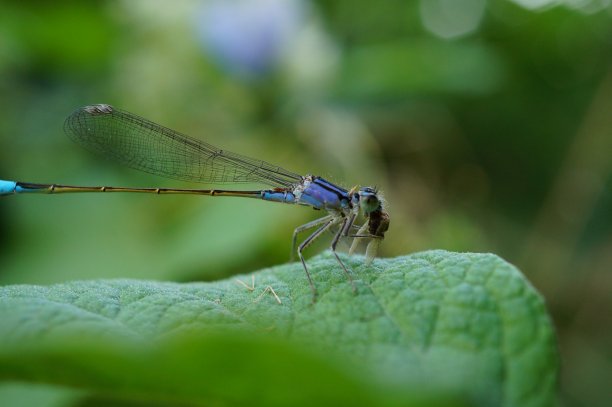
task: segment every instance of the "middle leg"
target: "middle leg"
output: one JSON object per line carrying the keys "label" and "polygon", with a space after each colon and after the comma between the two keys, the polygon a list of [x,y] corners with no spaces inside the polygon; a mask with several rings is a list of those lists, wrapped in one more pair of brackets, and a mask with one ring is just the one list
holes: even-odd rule
{"label": "middle leg", "polygon": [[341,266],[344,272],[351,284],[353,293],[356,293],[356,288],[352,277],[350,273],[336,252],[336,248],[339,241],[342,236],[347,236],[352,224],[356,216],[352,215],[343,219],[341,227],[334,237],[331,244],[331,250],[336,258],[338,262]]}
{"label": "middle leg", "polygon": [[312,280],[305,261],[303,255],[303,250],[307,248],[312,242],[322,235],[322,234],[339,221],[337,218],[330,216],[330,219],[327,219],[325,224],[321,226],[313,233],[306,239],[300,244],[297,250],[298,255],[301,261],[309,282],[313,296],[312,300],[313,304],[316,300],[317,295],[317,291],[315,286]]}

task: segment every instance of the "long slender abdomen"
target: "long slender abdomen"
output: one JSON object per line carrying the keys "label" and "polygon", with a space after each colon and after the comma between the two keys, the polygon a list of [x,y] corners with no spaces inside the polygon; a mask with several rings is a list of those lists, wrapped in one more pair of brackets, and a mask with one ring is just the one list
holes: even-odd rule
{"label": "long slender abdomen", "polygon": [[13,181],[0,180],[0,195],[7,195],[15,193],[15,190],[17,183]]}
{"label": "long slender abdomen", "polygon": [[14,181],[0,180],[0,196],[21,193],[27,193],[46,192],[52,185],[42,184],[34,184],[22,183]]}
{"label": "long slender abdomen", "polygon": [[72,193],[97,192],[120,192],[143,193],[149,193],[162,195],[167,194],[186,194],[216,196],[230,196],[260,199],[274,202],[287,203],[296,203],[295,195],[289,189],[261,190],[245,191],[210,189],[184,189],[162,188],[136,188],[104,186],[73,186],[54,184],[40,184],[0,180],[0,196],[25,193],[45,193],[49,194]]}

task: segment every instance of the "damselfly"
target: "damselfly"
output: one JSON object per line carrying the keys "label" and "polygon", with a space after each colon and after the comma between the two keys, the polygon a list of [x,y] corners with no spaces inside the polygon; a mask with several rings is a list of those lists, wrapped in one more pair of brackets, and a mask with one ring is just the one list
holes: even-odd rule
{"label": "damselfly", "polygon": [[[64,129],[69,137],[86,148],[130,167],[160,176],[187,181],[214,184],[233,184],[256,183],[266,185],[272,189],[256,190],[138,188],[99,186],[75,186],[31,183],[0,180],[0,195],[28,193],[131,192],[162,194],[187,194],[244,197],[276,202],[309,206],[327,212],[326,216],[298,227],[294,230],[292,242],[292,256],[296,251],[302,264],[315,300],[317,293],[302,252],[326,231],[335,231],[331,244],[331,250],[355,291],[355,287],[351,274],[335,251],[341,238],[353,238],[349,253],[353,252],[361,242],[366,244],[366,264],[371,263],[389,225],[389,217],[384,207],[384,202],[377,190],[371,187],[354,187],[348,190],[333,184],[318,176],[310,175],[302,176],[266,162],[223,150],[107,104],[99,104],[79,108],[65,120]],[[297,246],[298,233],[315,228],[313,233]],[[363,216],[364,222],[360,227],[355,223],[359,216]]]}

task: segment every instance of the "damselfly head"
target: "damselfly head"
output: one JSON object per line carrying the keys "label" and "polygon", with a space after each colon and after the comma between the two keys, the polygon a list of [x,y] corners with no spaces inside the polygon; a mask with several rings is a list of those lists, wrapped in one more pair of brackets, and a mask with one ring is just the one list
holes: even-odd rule
{"label": "damselfly head", "polygon": [[378,191],[374,188],[370,187],[362,187],[357,194],[360,207],[365,215],[368,215],[373,212],[381,208],[382,202],[378,195]]}
{"label": "damselfly head", "polygon": [[385,209],[385,201],[381,194],[375,188],[369,187],[363,187],[352,194],[353,207],[360,209],[367,220],[359,229],[349,251],[351,253],[358,249],[360,243],[367,243],[366,254],[366,265],[370,264],[376,256],[380,245],[390,224],[389,216]]}

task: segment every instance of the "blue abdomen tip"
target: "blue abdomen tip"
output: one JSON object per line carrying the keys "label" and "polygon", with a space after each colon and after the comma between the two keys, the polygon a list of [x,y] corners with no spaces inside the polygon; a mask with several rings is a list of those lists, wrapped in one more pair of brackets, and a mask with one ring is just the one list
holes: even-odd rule
{"label": "blue abdomen tip", "polygon": [[15,181],[12,181],[0,180],[0,195],[6,195],[15,193],[15,191],[17,184]]}

